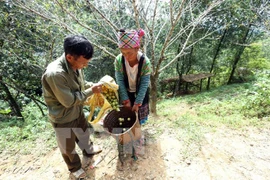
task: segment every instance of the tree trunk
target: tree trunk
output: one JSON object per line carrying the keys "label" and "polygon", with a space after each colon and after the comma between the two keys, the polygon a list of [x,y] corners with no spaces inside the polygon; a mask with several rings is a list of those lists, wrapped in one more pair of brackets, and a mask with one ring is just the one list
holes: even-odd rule
{"label": "tree trunk", "polygon": [[5,83],[2,82],[2,80],[0,80],[0,84],[2,87],[4,92],[6,93],[8,100],[9,103],[11,108],[12,108],[12,111],[17,115],[15,116],[21,117],[23,121],[24,121],[23,117],[21,113],[20,107],[19,106],[15,100],[12,96],[8,88],[5,84]]}
{"label": "tree trunk", "polygon": [[150,80],[151,78],[150,87],[150,112],[153,116],[157,116],[156,106],[157,102],[157,85],[158,75],[152,75],[151,73]]}
{"label": "tree trunk", "polygon": [[[236,54],[233,64],[231,73],[229,79],[227,83],[228,84],[232,83],[233,76],[237,65],[245,48],[245,46],[240,46],[239,50]],[[241,44],[245,44],[247,39],[248,35],[249,32],[251,27],[251,23],[250,23],[248,28],[241,42]]]}
{"label": "tree trunk", "polygon": [[[224,31],[222,36],[217,47],[214,57],[212,63],[210,71],[210,73],[212,73],[215,65],[216,64],[216,60],[218,55],[221,48],[221,46],[225,36],[226,36],[227,32],[227,27]],[[208,80],[207,86],[207,90],[209,90],[210,86],[211,77],[209,77]]]}
{"label": "tree trunk", "polygon": [[[178,74],[179,79],[178,80],[175,84],[173,95],[175,97],[180,90],[181,84],[182,73],[183,67],[183,61],[181,67],[180,66],[181,59],[179,56],[177,62],[176,66],[176,70]],[[177,51],[177,53],[180,53],[181,48],[180,43],[179,43]]]}

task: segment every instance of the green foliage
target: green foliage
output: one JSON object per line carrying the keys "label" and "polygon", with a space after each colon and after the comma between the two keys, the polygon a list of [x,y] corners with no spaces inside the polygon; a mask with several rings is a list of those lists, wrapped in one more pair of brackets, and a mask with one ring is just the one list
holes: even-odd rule
{"label": "green foliage", "polygon": [[269,109],[270,101],[270,72],[264,71],[266,72],[261,73],[255,82],[254,82],[252,87],[246,91],[245,96],[246,94],[246,100],[244,106],[243,104],[243,109],[245,113],[246,116],[251,117],[256,117],[261,118],[266,117],[270,118],[270,107]]}
{"label": "green foliage", "polygon": [[[263,46],[263,42],[262,41],[260,42],[251,44],[249,47],[245,48],[242,58],[243,59],[247,62],[246,67],[250,69],[260,70],[269,69],[270,69],[270,59],[267,58],[264,53],[263,48],[267,48]],[[269,38],[268,41],[270,41]],[[270,48],[270,46],[267,47]]]}
{"label": "green foliage", "polygon": [[109,76],[114,77],[114,66],[113,64],[114,60],[113,58],[104,56],[104,58],[100,59],[94,59],[90,61],[90,65],[86,68],[84,70],[85,78],[87,81],[98,82],[102,77],[106,75],[111,75]]}
{"label": "green foliage", "polygon": [[22,102],[27,96],[30,97],[40,95],[41,91],[41,85],[40,80],[43,69],[43,65],[47,63],[42,55],[46,54],[49,50],[50,45],[49,44],[52,37],[51,28],[46,28],[49,26],[46,21],[23,11],[16,6],[14,6],[7,1],[5,2],[0,2],[0,14],[1,18],[0,25],[1,29],[0,40],[0,59],[1,63],[0,72],[1,76],[0,79],[2,83],[0,87],[0,98],[8,104],[10,110],[14,111],[17,104],[16,114],[11,112],[11,115],[19,115],[18,109],[22,108]]}
{"label": "green foliage", "polygon": [[[233,128],[241,128],[247,126],[262,126],[264,121],[262,120],[269,120],[269,92],[269,75],[265,71],[263,75],[258,75],[256,83],[248,83],[225,85],[212,90],[197,94],[184,96],[161,101],[158,104],[158,111],[161,116],[170,121],[173,121],[177,127],[190,128],[194,129],[198,128],[198,131],[204,131],[200,127],[211,128],[223,126],[227,126]],[[184,118],[186,122],[182,122]]]}
{"label": "green foliage", "polygon": [[2,120],[1,114],[2,115],[6,115],[10,113],[11,111],[10,107],[8,105],[5,101],[1,100],[0,101],[0,120]]}
{"label": "green foliage", "polygon": [[[0,153],[7,152],[12,154],[13,153],[21,152],[26,153],[30,153],[36,147],[38,143],[42,143],[42,149],[39,149],[37,153],[46,153],[47,149],[55,145],[53,135],[54,135],[52,127],[50,123],[48,122],[47,117],[43,117],[38,108],[32,103],[25,107],[23,113],[25,121],[23,122],[18,120],[18,118],[12,117],[4,121],[0,121],[0,127],[1,131],[0,138]],[[40,144],[39,145],[41,148]]]}

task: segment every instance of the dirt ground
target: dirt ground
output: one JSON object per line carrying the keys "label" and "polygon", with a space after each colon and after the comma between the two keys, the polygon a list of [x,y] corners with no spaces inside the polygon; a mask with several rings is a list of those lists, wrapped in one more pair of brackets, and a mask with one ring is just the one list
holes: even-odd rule
{"label": "dirt ground", "polygon": [[[120,163],[118,156],[117,144],[115,139],[105,133],[101,133],[95,137],[95,142],[99,142],[106,141],[107,145],[103,147],[103,152],[93,158],[93,162],[104,156],[104,159],[93,169],[87,168],[87,179],[113,179],[118,180],[130,179],[141,180],[190,179],[216,179],[220,180],[225,179],[231,179],[244,180],[248,179],[265,180],[270,179],[270,129],[266,128],[262,129],[250,128],[241,131],[237,131],[225,128],[221,128],[214,132],[208,132],[204,134],[204,140],[198,144],[189,145],[182,141],[175,138],[174,133],[169,131],[164,131],[160,137],[153,138],[156,132],[154,127],[149,127],[146,125],[143,129],[148,140],[146,145],[138,153],[138,160],[135,161],[130,155],[126,155],[124,166],[122,171],[118,170]],[[1,157],[0,168],[0,180],[15,179],[40,179],[44,180],[47,179],[65,180],[70,178],[58,149],[54,149],[45,156],[22,155],[18,154],[13,157]],[[186,146],[193,146],[188,148]]]}

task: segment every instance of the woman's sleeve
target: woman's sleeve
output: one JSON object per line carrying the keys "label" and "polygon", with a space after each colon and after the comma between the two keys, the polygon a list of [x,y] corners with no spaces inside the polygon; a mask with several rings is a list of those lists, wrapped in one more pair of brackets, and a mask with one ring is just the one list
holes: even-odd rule
{"label": "woman's sleeve", "polygon": [[135,102],[137,104],[142,104],[143,101],[145,97],[147,89],[148,89],[150,82],[151,66],[149,59],[146,57],[145,56],[145,61],[142,67],[140,80],[140,84],[137,96]]}
{"label": "woman's sleeve", "polygon": [[142,104],[146,94],[147,88],[149,87],[150,79],[150,74],[148,75],[142,76],[141,78],[141,82],[139,88],[139,89],[135,102],[135,104]]}
{"label": "woman's sleeve", "polygon": [[120,102],[125,101],[123,100],[128,100],[129,98],[127,93],[127,89],[125,85],[124,79],[123,66],[122,68],[121,58],[120,60],[118,56],[115,60],[114,64],[115,70],[115,74],[116,82],[119,86],[118,93],[119,91]]}

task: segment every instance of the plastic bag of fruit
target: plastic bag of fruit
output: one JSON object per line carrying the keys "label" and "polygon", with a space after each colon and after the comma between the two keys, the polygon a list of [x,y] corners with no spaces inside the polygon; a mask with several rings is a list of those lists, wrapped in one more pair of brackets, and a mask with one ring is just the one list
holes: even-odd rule
{"label": "plastic bag of fruit", "polygon": [[[99,122],[104,115],[111,110],[116,109],[117,111],[118,105],[118,86],[115,81],[111,76],[107,75],[100,79],[99,83],[102,83],[102,93],[98,93],[94,94],[87,98],[86,102],[85,100],[85,105],[89,106],[90,110],[90,112],[87,118],[88,122],[94,127],[96,127],[100,129],[99,124]],[[98,114],[94,117],[93,117],[95,112],[98,108]]]}
{"label": "plastic bag of fruit", "polygon": [[119,99],[118,94],[118,90],[119,86],[117,85],[115,81],[111,76],[107,75],[100,79],[99,83],[101,83],[103,84],[102,89],[102,93],[105,97],[108,102],[109,102],[113,109],[118,109]]}

